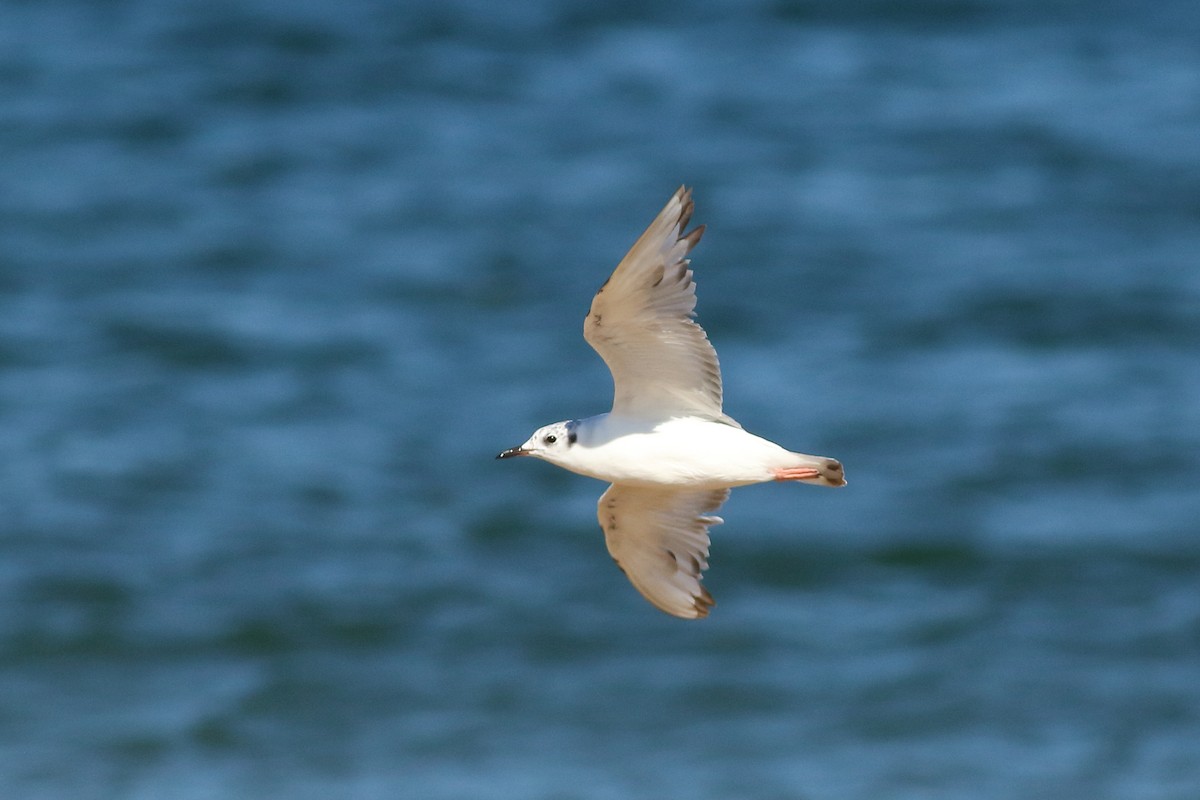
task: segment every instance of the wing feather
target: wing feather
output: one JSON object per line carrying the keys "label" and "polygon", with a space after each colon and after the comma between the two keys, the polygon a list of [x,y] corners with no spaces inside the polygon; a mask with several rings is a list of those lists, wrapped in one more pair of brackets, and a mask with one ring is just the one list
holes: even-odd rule
{"label": "wing feather", "polygon": [[598,502],[598,516],[610,554],[628,578],[644,597],[664,612],[683,618],[705,617],[715,602],[701,582],[702,573],[708,566],[709,544],[708,527],[723,521],[712,515],[728,498],[729,489],[686,491],[612,484]]}
{"label": "wing feather", "polygon": [[681,186],[658,216],[642,234],[594,298],[584,325],[584,337],[608,365],[614,381],[613,414],[659,419],[676,416],[696,416],[736,424],[722,413],[722,385],[718,358],[703,329],[694,321],[696,297],[688,255],[704,233],[703,225],[684,233],[694,208],[690,190]]}

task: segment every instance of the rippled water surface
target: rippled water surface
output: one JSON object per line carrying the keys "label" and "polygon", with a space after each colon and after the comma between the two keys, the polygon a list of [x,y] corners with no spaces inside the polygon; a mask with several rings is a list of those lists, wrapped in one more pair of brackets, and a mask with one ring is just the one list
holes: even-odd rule
{"label": "rippled water surface", "polygon": [[[0,609],[0,795],[17,798],[716,798],[836,800],[895,798],[1193,799],[1200,796],[1200,16],[1194,4],[971,2],[426,3],[75,2],[0,2]],[[841,492],[783,485],[741,488],[721,512],[707,582],[719,604],[704,622],[675,621],[646,605],[609,560],[594,515],[601,484],[539,464],[492,460],[544,422],[606,411],[610,378],[579,335],[586,304],[625,250],[680,183],[693,185],[705,239],[694,255],[702,320],[723,358],[727,411],[760,435],[844,460],[851,484]]]}

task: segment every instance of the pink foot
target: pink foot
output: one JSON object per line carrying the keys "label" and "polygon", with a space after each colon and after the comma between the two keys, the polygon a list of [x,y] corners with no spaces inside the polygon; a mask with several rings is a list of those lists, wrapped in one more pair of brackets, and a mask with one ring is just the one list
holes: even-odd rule
{"label": "pink foot", "polygon": [[798,467],[796,468],[778,468],[774,470],[774,480],[779,481],[794,481],[814,479],[821,477],[818,469],[809,467]]}

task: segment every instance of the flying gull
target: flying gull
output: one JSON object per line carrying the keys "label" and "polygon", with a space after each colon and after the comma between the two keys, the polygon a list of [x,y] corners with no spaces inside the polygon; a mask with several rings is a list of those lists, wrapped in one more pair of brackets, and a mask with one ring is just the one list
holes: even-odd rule
{"label": "flying gull", "polygon": [[584,323],[584,337],[610,368],[615,389],[611,412],[583,419],[562,421],[538,429],[523,445],[501,452],[497,457],[533,456],[579,474],[611,483],[598,502],[598,516],[610,555],[644,597],[664,612],[683,618],[704,618],[715,602],[700,580],[709,555],[708,527],[723,521],[712,514],[727,500],[730,488],[767,481],[791,481],[839,488],[846,483],[842,466],[836,459],[793,452],[748,432],[722,411],[722,384],[717,356],[703,329],[694,321],[696,297],[688,255],[702,237],[704,225],[684,232],[694,210],[690,190],[682,186],[633,246],[596,294]]}

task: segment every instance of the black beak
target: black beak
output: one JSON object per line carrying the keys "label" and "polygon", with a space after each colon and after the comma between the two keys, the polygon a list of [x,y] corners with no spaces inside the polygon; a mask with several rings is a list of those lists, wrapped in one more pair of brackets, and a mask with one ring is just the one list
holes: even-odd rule
{"label": "black beak", "polygon": [[519,447],[506,450],[496,456],[497,459],[504,459],[512,457],[528,455],[529,451],[523,449]]}

